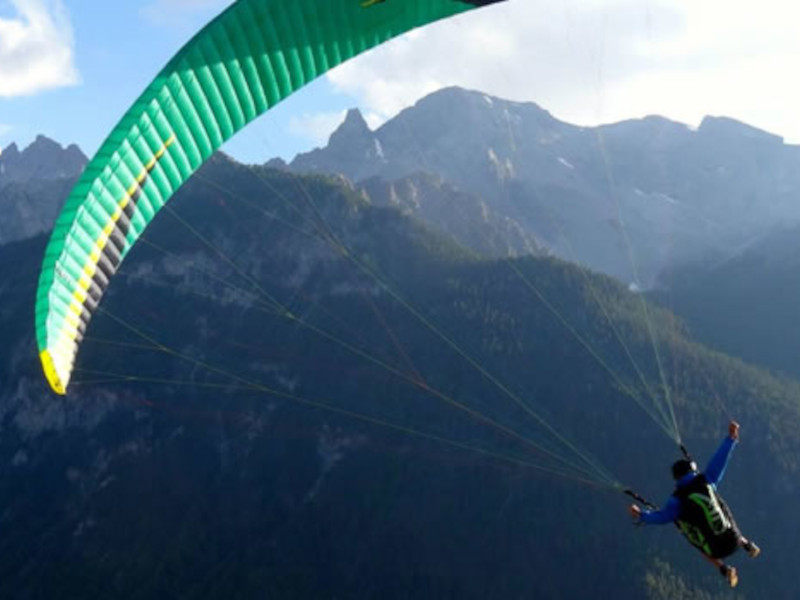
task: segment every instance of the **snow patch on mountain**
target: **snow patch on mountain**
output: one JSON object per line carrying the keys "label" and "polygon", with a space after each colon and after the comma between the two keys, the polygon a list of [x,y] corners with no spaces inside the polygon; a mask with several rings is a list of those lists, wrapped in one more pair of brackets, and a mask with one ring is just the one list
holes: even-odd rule
{"label": "snow patch on mountain", "polygon": [[557,159],[560,164],[571,170],[575,169],[574,165],[562,157],[558,157]]}

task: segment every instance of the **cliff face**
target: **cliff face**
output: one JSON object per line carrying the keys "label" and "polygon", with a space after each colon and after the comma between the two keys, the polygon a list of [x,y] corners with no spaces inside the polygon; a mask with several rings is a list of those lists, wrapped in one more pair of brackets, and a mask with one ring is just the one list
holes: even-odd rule
{"label": "cliff face", "polygon": [[22,239],[50,230],[59,210],[88,160],[75,145],[64,148],[43,136],[39,136],[33,143],[21,152],[15,144],[11,144],[0,153],[0,209],[4,217],[0,220],[0,244]]}

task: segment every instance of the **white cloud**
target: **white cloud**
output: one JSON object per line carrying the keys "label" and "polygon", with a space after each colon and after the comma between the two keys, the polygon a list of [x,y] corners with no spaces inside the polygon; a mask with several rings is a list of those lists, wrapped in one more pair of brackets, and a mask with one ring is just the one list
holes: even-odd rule
{"label": "white cloud", "polygon": [[755,7],[751,1],[731,0],[513,0],[441,22],[389,43],[333,71],[329,77],[336,90],[356,97],[363,108],[386,119],[431,91],[447,85],[458,85],[511,99],[536,102],[565,120],[588,125],[657,113],[695,125],[705,114],[726,114],[800,141],[800,79],[795,75],[800,61],[800,39],[795,28],[800,21],[800,4],[781,0],[763,0]]}
{"label": "white cloud", "polygon": [[[359,97],[368,109],[389,116],[423,95],[446,85],[459,85],[518,100],[535,100],[548,107],[582,105],[598,85],[615,77],[615,71],[625,66],[620,59],[632,62],[632,49],[646,35],[664,34],[648,23],[648,12],[635,0],[604,2],[597,0],[565,0],[555,3],[544,0],[527,0],[523,2],[510,2],[478,10],[428,27],[386,45],[335,70],[329,77],[337,89]],[[658,24],[661,29],[672,27],[677,19],[665,11],[664,17]]]}
{"label": "white cloud", "polygon": [[74,47],[72,30],[67,10],[61,0],[0,0],[0,5],[11,17],[0,17],[0,97],[9,97],[29,95],[48,89],[76,84],[80,78],[74,63]]}

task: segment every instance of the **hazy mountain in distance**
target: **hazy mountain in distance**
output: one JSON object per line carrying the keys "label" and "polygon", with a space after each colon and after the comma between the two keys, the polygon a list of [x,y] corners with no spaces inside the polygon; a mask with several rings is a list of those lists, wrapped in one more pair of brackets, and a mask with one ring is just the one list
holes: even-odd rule
{"label": "hazy mountain in distance", "polygon": [[800,331],[795,325],[800,317],[800,226],[775,229],[742,248],[723,262],[688,265],[663,275],[662,289],[654,292],[652,296],[686,320],[693,334],[705,343],[730,355],[800,378]]}
{"label": "hazy mountain in distance", "polygon": [[734,248],[783,221],[800,221],[800,148],[785,144],[781,138],[727,118],[706,117],[697,129],[656,116],[595,127],[581,127],[562,122],[533,103],[512,102],[457,87],[434,92],[372,132],[358,111],[351,110],[326,147],[297,156],[290,164],[294,171],[340,173],[356,182],[377,178],[393,181],[419,173],[433,174],[488,208],[490,212],[519,224],[528,235],[559,256],[582,263],[627,282],[637,279],[645,286],[651,286],[662,269],[698,259],[725,256]]}

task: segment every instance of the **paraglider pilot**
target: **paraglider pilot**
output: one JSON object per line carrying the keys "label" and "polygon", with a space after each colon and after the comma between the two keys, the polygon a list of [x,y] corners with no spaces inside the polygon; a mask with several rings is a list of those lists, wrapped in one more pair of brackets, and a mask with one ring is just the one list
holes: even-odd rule
{"label": "paraglider pilot", "polygon": [[687,458],[675,462],[671,468],[676,486],[675,490],[661,509],[643,509],[634,504],[629,507],[629,511],[635,522],[643,524],[658,524],[675,523],[690,543],[702,552],[705,557],[718,569],[732,588],[738,584],[738,574],[735,567],[726,564],[721,560],[731,555],[741,546],[751,558],[761,553],[759,547],[742,535],[729,508],[716,490],[724,475],[733,450],[739,439],[739,423],[730,421],[727,435],[703,472],[698,472],[696,464]]}

